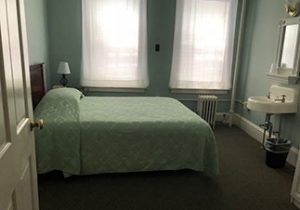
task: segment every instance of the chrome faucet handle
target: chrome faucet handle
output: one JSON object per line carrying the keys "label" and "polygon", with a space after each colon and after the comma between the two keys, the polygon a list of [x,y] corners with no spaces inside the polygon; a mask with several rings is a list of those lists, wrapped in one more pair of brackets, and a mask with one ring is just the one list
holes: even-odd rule
{"label": "chrome faucet handle", "polygon": [[282,98],[280,99],[275,99],[275,101],[281,101],[283,104],[285,101],[285,99],[286,95],[282,95]]}
{"label": "chrome faucet handle", "polygon": [[282,97],[282,101],[284,104],[286,96],[286,95],[283,94]]}

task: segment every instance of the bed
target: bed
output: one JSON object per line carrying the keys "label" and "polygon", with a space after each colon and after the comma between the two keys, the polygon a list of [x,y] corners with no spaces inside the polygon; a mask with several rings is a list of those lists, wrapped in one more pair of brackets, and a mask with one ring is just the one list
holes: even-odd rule
{"label": "bed", "polygon": [[34,112],[35,119],[44,119],[44,129],[35,132],[36,140],[37,166],[38,173],[45,173],[55,170],[59,170],[65,173],[75,175],[85,175],[102,173],[171,170],[190,169],[216,175],[218,171],[217,149],[214,135],[210,127],[206,122],[175,99],[163,97],[95,97],[83,96],[81,92],[72,88],[57,88],[51,90],[45,95],[37,106]]}

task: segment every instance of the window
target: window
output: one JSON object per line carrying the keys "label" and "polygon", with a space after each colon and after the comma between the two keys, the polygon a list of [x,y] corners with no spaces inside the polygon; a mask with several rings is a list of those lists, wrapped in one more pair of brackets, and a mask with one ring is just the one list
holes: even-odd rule
{"label": "window", "polygon": [[82,0],[82,11],[83,15],[82,26],[83,30],[82,35],[83,45],[81,82],[81,86],[88,87],[129,88],[144,88],[148,86],[147,63],[147,48],[146,5],[146,0]]}
{"label": "window", "polygon": [[170,87],[176,89],[208,89],[225,90],[231,88],[231,75],[233,51],[236,15],[237,9],[237,4],[238,0],[177,0],[176,19],[172,68],[170,82]]}

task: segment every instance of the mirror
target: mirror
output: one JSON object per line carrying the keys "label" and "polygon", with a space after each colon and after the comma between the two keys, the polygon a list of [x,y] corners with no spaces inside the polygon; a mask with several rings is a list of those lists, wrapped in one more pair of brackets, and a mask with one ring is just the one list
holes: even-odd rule
{"label": "mirror", "polygon": [[295,64],[296,52],[297,54],[296,48],[298,39],[298,35],[299,25],[295,24],[291,25],[287,25],[285,29],[285,32],[283,42],[283,46],[281,59],[280,66],[282,68],[286,68],[290,69],[294,68]]}
{"label": "mirror", "polygon": [[290,18],[284,19],[280,21],[280,35],[278,44],[276,60],[275,65],[276,63],[276,69],[275,73],[285,76],[299,76],[299,53],[300,55],[299,48],[300,23],[300,18],[296,17],[298,18]]}

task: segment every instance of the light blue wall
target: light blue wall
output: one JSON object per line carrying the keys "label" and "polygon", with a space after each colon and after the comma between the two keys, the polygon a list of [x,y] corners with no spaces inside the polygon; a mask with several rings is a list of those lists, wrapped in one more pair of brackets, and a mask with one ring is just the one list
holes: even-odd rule
{"label": "light blue wall", "polygon": [[[47,71],[48,83],[53,85],[58,83],[59,77],[56,73],[56,69],[59,61],[65,60],[69,62],[72,73],[70,77],[70,86],[79,87],[80,75],[81,51],[81,0],[25,0],[26,17],[27,21],[30,63],[45,62]],[[241,101],[246,101],[249,96],[266,94],[271,83],[267,78],[265,74],[269,69],[275,58],[278,35],[278,25],[279,19],[286,17],[284,10],[284,0],[248,0],[247,7],[247,16],[243,40],[243,46],[237,97]],[[169,96],[181,99],[188,99],[182,101],[188,106],[194,110],[196,106],[196,94],[171,94],[168,87],[169,78],[171,66],[176,0],[150,0],[148,3],[148,43],[149,47],[148,52],[150,85],[145,93],[126,94],[114,93],[89,93],[95,95],[135,95],[158,96]],[[296,130],[300,128],[300,111],[296,114],[283,117],[283,135],[292,140],[294,145],[299,145],[300,141],[300,133]],[[242,104],[236,103],[236,112],[257,124],[264,122],[264,114],[251,111],[244,110]],[[219,106],[219,111],[228,111],[229,106],[229,102],[222,102]],[[155,52],[153,46],[158,42],[161,46],[161,52]],[[223,99],[229,99],[230,93],[219,97]]]}
{"label": "light blue wall", "polygon": [[[78,88],[80,77],[81,47],[81,0],[53,0],[49,1],[43,0],[25,0],[26,19],[27,25],[29,54],[30,64],[42,62],[46,63],[46,68],[47,82],[49,86],[58,83],[59,78],[56,73],[56,69],[59,61],[64,60],[69,62],[72,72],[70,79],[70,85]],[[283,4],[285,0],[249,0],[247,7],[247,17],[244,35],[243,50],[242,60],[239,78],[238,91],[238,99],[245,102],[249,96],[266,94],[271,83],[266,77],[265,74],[268,70],[275,57],[278,34],[278,21],[285,16]],[[103,93],[90,93],[94,95],[136,95],[159,96],[169,96],[181,99],[188,99],[181,101],[191,108],[195,110],[196,104],[196,94],[171,94],[168,87],[169,77],[171,65],[175,7],[175,0],[152,0],[148,2],[148,17],[149,71],[151,84],[145,93],[137,94]],[[296,147],[300,142],[300,132],[296,132],[300,125],[300,111],[297,114],[284,116],[282,125],[284,137],[291,139]],[[264,120],[264,114],[243,110],[242,104],[236,103],[236,111],[240,114],[256,124],[261,124]],[[219,106],[219,111],[228,111],[229,106],[229,102],[222,102]],[[155,52],[153,46],[157,43],[161,44],[161,52]],[[228,99],[231,94],[219,96],[223,99]]]}
{"label": "light blue wall", "polygon": [[[171,94],[168,86],[171,68],[174,28],[175,16],[176,0],[148,0],[148,6],[148,68],[150,84],[145,93],[126,94],[122,93],[88,93],[91,95],[123,95],[168,96],[180,99],[188,99],[181,101],[195,111],[197,94]],[[69,62],[70,68],[72,73],[69,77],[69,85],[75,87],[80,87],[81,44],[81,0],[48,0],[47,5],[49,33],[49,49],[51,68],[51,85],[58,84],[59,77],[56,73],[56,69],[59,61],[65,60]],[[228,111],[229,105],[229,101],[219,103],[219,111]],[[157,43],[161,45],[161,51],[156,53],[153,46]],[[230,94],[220,95],[221,99],[228,99]]]}
{"label": "light blue wall", "polygon": [[[59,75],[56,74],[56,68],[60,60],[65,60],[69,62],[72,73],[69,78],[70,86],[80,87],[80,81],[81,49],[81,0],[52,0],[47,3],[48,14],[50,53],[50,61],[52,65],[51,72],[52,76],[51,83],[56,84],[59,79]],[[152,0],[148,2],[148,55],[150,85],[146,93],[150,95],[165,95],[169,93],[168,86],[171,64],[173,41],[174,22],[175,16],[175,0]],[[161,44],[161,52],[154,52],[154,45],[157,43]]]}
{"label": "light blue wall", "polygon": [[69,81],[69,85],[75,87],[79,87],[80,76],[81,54],[81,0],[48,0],[47,3],[48,23],[49,39],[49,52],[51,67],[51,85],[59,84],[60,76],[56,73],[58,65],[60,61],[65,61],[69,62],[70,69],[72,74],[68,77]]}
{"label": "light blue wall", "polygon": [[47,82],[47,86],[49,87],[50,83],[49,61],[48,48],[48,34],[47,19],[46,4],[46,0],[25,0],[25,11],[27,30],[28,43],[29,59],[29,63],[32,64],[41,63],[45,63],[46,78]]}
{"label": "light blue wall", "polygon": [[[279,32],[278,24],[280,19],[286,17],[284,9],[284,0],[249,0],[247,7],[247,17],[244,36],[242,63],[240,70],[238,90],[238,99],[241,101],[246,101],[248,97],[256,95],[266,95],[272,82],[268,80],[265,74],[269,70],[270,66],[274,62],[276,54],[276,49]],[[282,133],[284,137],[291,139],[296,147],[300,142],[300,134],[299,130],[300,126],[300,111],[296,114],[282,116],[283,122],[282,127],[283,125]],[[240,114],[256,124],[264,122],[265,115],[261,113],[243,110],[242,104],[236,103],[237,107],[236,111]]]}

